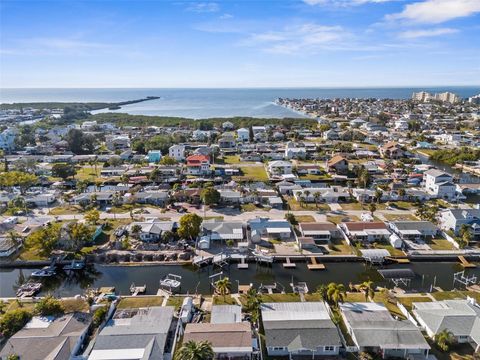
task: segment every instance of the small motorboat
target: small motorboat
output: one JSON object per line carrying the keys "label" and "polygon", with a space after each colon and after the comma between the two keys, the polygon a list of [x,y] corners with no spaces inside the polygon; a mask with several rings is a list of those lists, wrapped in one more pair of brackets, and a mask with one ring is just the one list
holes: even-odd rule
{"label": "small motorboat", "polygon": [[32,272],[31,276],[34,277],[50,277],[56,274],[55,269],[49,266],[48,266],[38,270]]}
{"label": "small motorboat", "polygon": [[133,282],[130,287],[130,292],[132,296],[137,296],[138,294],[142,294],[146,292],[146,284],[142,286],[135,286],[135,285]]}
{"label": "small motorboat", "polygon": [[30,297],[34,296],[37,293],[41,290],[42,286],[42,284],[37,282],[28,282],[19,287],[19,288],[16,293],[16,296],[21,298]]}
{"label": "small motorboat", "polygon": [[177,289],[180,288],[181,284],[181,276],[173,274],[168,274],[161,280],[160,281],[160,287],[172,291]]}
{"label": "small motorboat", "polygon": [[74,260],[69,264],[65,265],[63,268],[63,270],[68,271],[78,270],[82,270],[85,266],[85,262],[84,261],[80,261]]}

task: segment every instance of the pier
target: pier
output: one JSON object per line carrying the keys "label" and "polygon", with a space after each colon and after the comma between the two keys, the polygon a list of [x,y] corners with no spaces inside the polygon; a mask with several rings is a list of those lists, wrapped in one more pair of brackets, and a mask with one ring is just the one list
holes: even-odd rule
{"label": "pier", "polygon": [[307,264],[307,268],[310,270],[325,270],[326,268],[324,264],[320,263],[319,264],[314,256],[312,256],[311,258],[310,256],[311,264]]}
{"label": "pier", "polygon": [[283,263],[283,267],[286,268],[296,268],[296,264],[290,261],[290,257],[286,257],[286,262]]}
{"label": "pier", "polygon": [[460,259],[461,265],[465,268],[475,268],[476,266],[476,265],[467,261],[464,256],[458,256],[459,261]]}

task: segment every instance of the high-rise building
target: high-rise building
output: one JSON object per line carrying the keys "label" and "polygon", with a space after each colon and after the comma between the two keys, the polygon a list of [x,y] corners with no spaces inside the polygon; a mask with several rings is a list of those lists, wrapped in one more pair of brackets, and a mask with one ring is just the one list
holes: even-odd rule
{"label": "high-rise building", "polygon": [[418,101],[425,102],[432,98],[432,96],[430,93],[423,91],[419,92],[414,92],[412,95],[412,99]]}
{"label": "high-rise building", "polygon": [[456,94],[449,92],[443,92],[445,93],[441,93],[435,94],[435,99],[444,102],[455,103],[460,101],[460,98]]}
{"label": "high-rise building", "polygon": [[476,95],[471,97],[469,97],[468,102],[474,104],[478,104],[476,105],[480,104],[480,94]]}

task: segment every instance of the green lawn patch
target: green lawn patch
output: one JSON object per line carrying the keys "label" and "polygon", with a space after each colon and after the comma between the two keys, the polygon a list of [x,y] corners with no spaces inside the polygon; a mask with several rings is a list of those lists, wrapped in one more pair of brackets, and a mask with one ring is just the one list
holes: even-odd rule
{"label": "green lawn patch", "polygon": [[391,221],[414,221],[418,220],[418,218],[411,214],[383,214],[386,220]]}
{"label": "green lawn patch", "polygon": [[330,246],[329,244],[330,254],[333,255],[349,255],[353,254],[353,252],[352,248],[345,240],[341,239],[332,239]]}
{"label": "green lawn patch", "polygon": [[335,224],[338,224],[342,222],[361,221],[360,220],[357,216],[353,215],[327,215],[327,221],[329,221]]}
{"label": "green lawn patch", "polygon": [[82,299],[78,299],[72,298],[70,299],[63,299],[62,302],[63,305],[66,313],[77,312],[88,312],[89,308],[89,307],[88,303],[84,300]]}
{"label": "green lawn patch", "polygon": [[290,293],[288,294],[262,294],[261,296],[262,302],[266,303],[273,302],[299,302],[301,297],[297,294]]}
{"label": "green lawn patch", "polygon": [[457,249],[453,246],[454,245],[445,239],[433,239],[429,241],[427,241],[427,243],[432,249],[433,250],[453,250]]}
{"label": "green lawn patch", "polygon": [[225,164],[239,164],[240,162],[240,156],[238,155],[228,155],[223,157],[224,163]]}
{"label": "green lawn patch", "polygon": [[213,298],[213,305],[233,305],[237,304],[236,300],[230,295],[226,295],[225,297],[220,295],[215,295]]}
{"label": "green lawn patch", "polygon": [[315,222],[315,220],[313,216],[309,215],[294,215],[297,222],[300,223],[310,223]]}
{"label": "green lawn patch", "polygon": [[156,306],[161,306],[163,302],[163,296],[136,296],[134,297],[126,297],[121,299],[117,307],[118,309],[137,308]]}
{"label": "green lawn patch", "polygon": [[78,169],[77,170],[75,177],[78,180],[88,180],[92,181],[99,180],[100,175],[102,167],[101,165],[97,165],[96,170],[95,172],[95,167],[89,166],[84,166]]}
{"label": "green lawn patch", "polygon": [[73,205],[64,205],[62,206],[56,207],[49,210],[49,214],[55,216],[60,215],[79,214],[83,213],[83,209],[79,206]]}
{"label": "green lawn patch", "polygon": [[243,176],[236,176],[232,177],[233,180],[238,181],[261,181],[265,182],[269,180],[267,173],[264,167],[262,166],[240,166],[240,170],[242,171]]}
{"label": "green lawn patch", "polygon": [[405,297],[401,296],[403,297],[399,297],[396,299],[410,311],[412,310],[412,304],[416,302],[432,302],[432,301],[429,297],[423,296],[411,296]]}
{"label": "green lawn patch", "polygon": [[167,301],[167,306],[174,306],[176,310],[179,310],[181,307],[183,303],[183,301],[185,297],[177,296],[170,296]]}

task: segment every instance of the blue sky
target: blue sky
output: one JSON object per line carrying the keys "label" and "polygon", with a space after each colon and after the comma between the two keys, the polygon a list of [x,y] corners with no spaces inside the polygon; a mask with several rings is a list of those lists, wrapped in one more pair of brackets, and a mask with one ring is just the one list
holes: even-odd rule
{"label": "blue sky", "polygon": [[5,87],[283,87],[469,85],[480,85],[480,0],[352,0],[172,1],[14,1],[2,0],[0,7],[0,86]]}

